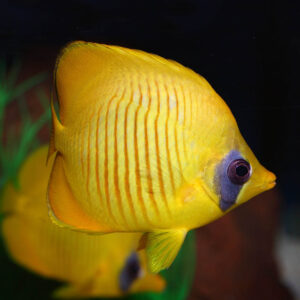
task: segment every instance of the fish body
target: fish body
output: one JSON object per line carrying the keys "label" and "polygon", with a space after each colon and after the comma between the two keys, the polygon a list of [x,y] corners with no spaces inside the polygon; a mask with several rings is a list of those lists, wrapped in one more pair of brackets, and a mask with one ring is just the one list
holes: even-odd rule
{"label": "fish body", "polygon": [[55,292],[56,296],[63,297],[120,296],[126,293],[142,291],[159,291],[163,289],[165,284],[161,277],[151,274],[147,271],[145,253],[136,254],[135,250],[141,234],[137,233],[112,234],[104,235],[91,235],[59,227],[52,223],[48,215],[46,196],[47,187],[53,160],[46,166],[48,147],[41,147],[29,156],[22,168],[19,177],[20,189],[18,190],[11,184],[7,185],[4,192],[1,210],[6,216],[3,221],[2,228],[5,243],[9,252],[15,261],[29,269],[43,276],[69,283]]}
{"label": "fish body", "polygon": [[[53,221],[59,225],[79,230],[97,232],[144,232],[149,233],[142,240],[146,248],[150,268],[154,273],[169,266],[179,250],[187,231],[209,223],[257,194],[274,186],[275,176],[260,165],[241,135],[230,109],[204,78],[178,63],[141,51],[93,43],[74,42],[64,49],[58,59],[55,70],[55,86],[60,106],[59,121],[53,108],[53,123],[54,133],[49,154],[56,152],[55,161],[49,183],[48,200]],[[241,176],[232,171],[231,177],[248,178],[243,184],[228,179],[228,169],[238,169]]]}

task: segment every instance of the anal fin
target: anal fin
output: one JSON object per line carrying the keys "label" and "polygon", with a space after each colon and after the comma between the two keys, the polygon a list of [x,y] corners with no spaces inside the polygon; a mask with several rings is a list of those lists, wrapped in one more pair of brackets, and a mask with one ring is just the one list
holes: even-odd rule
{"label": "anal fin", "polygon": [[59,226],[82,231],[91,232],[111,232],[111,230],[105,226],[96,221],[91,217],[87,215],[78,202],[75,198],[70,188],[69,184],[65,175],[63,163],[63,158],[61,154],[57,153],[53,166],[53,167],[49,182],[47,200],[48,200],[49,212],[51,219],[55,224]]}
{"label": "anal fin", "polygon": [[148,266],[149,270],[153,273],[157,273],[164,269],[168,268],[172,263],[176,257],[181,247],[186,235],[187,231],[186,229],[173,229],[175,230],[163,231],[149,232],[147,235],[146,247],[146,251],[148,262]]}

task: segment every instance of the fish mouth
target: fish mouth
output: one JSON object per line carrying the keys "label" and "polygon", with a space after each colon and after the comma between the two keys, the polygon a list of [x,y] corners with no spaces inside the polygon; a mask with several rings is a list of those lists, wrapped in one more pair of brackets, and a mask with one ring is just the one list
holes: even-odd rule
{"label": "fish mouth", "polygon": [[276,180],[273,181],[268,183],[267,188],[268,190],[273,188],[276,184]]}
{"label": "fish mouth", "polygon": [[276,179],[277,179],[276,175],[272,172],[266,170],[264,177],[264,184],[263,182],[262,187],[265,191],[273,188],[276,184]]}

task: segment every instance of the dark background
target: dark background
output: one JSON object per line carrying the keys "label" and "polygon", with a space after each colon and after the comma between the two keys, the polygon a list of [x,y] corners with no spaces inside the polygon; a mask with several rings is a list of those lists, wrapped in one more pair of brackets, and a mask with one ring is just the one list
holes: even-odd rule
{"label": "dark background", "polygon": [[[245,1],[223,0],[125,1],[99,1],[95,0],[57,1],[40,1],[36,0],[20,1],[6,1],[0,0],[0,51],[11,56],[34,52],[36,48],[54,49],[54,53],[68,42],[74,40],[82,40],[113,44],[140,49],[173,59],[193,69],[205,77],[225,100],[233,111],[243,134],[257,155],[267,167],[277,174],[285,174],[291,181],[297,179],[298,170],[295,165],[299,147],[299,123],[297,119],[300,110],[297,85],[299,81],[300,55],[300,5],[299,1],[269,1],[259,0]],[[53,57],[50,57],[48,63],[53,63]],[[42,53],[36,53],[38,58],[42,57]]]}
{"label": "dark background", "polygon": [[[275,198],[281,198],[281,205],[270,205],[275,212],[268,217],[274,218],[273,245],[278,228],[276,220],[281,219],[281,226],[289,235],[300,236],[299,171],[299,120],[300,106],[299,99],[300,63],[300,1],[278,1],[254,0],[250,1],[232,0],[193,0],[111,1],[82,0],[68,1],[40,1],[36,0],[20,1],[6,1],[0,0],[0,53],[10,60],[17,56],[22,57],[33,65],[45,66],[51,71],[57,54],[60,48],[72,40],[81,40],[120,45],[152,52],[177,61],[203,75],[228,104],[236,118],[241,131],[248,143],[262,163],[276,174],[278,178]],[[256,223],[257,235],[261,234],[260,226],[266,226],[263,215]],[[242,299],[228,291],[224,294],[221,290],[224,299]],[[212,294],[206,293],[205,299],[213,299]],[[255,289],[258,285],[253,284],[249,289]],[[257,290],[257,300],[262,292]],[[240,226],[241,219],[235,226]],[[288,299],[283,295],[281,299]],[[256,243],[254,234],[253,243]]]}

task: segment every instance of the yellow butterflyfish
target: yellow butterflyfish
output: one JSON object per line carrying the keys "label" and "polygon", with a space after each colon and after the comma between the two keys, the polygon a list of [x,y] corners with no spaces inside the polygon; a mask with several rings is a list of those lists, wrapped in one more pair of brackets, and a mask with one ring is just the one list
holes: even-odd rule
{"label": "yellow butterflyfish", "polygon": [[58,118],[52,104],[53,120],[53,136],[50,142],[49,156],[55,152],[55,159],[48,187],[48,201],[52,220],[58,225],[84,231],[97,232],[145,232],[140,244],[145,246],[150,270],[154,273],[170,266],[182,245],[187,231],[209,223],[258,194],[275,186],[275,175],[264,168],[258,161],[240,134],[236,121],[227,105],[203,77],[176,62],[146,52],[114,46],[78,41],[70,44],[63,50],[57,61],[54,74],[54,81],[60,109]]}
{"label": "yellow butterflyfish", "polygon": [[91,235],[56,226],[49,218],[46,198],[47,186],[53,161],[46,167],[46,162],[48,147],[41,147],[28,157],[21,169],[19,176],[20,187],[17,189],[9,183],[5,188],[1,210],[5,215],[2,226],[3,237],[9,253],[15,261],[29,269],[43,276],[63,281],[68,284],[55,291],[55,295],[61,298],[107,296],[119,296],[129,293],[145,291],[154,291],[158,292],[164,289],[165,283],[164,279],[159,275],[148,273],[146,266],[146,256],[144,251],[138,253],[135,251],[141,233],[116,233],[104,235]]}

